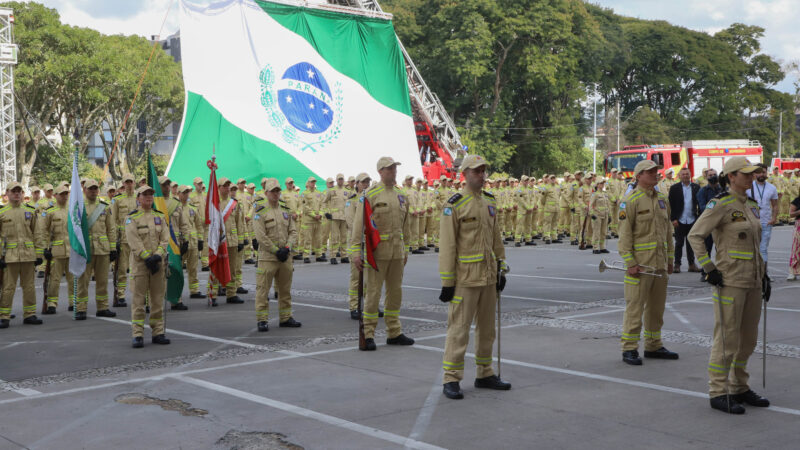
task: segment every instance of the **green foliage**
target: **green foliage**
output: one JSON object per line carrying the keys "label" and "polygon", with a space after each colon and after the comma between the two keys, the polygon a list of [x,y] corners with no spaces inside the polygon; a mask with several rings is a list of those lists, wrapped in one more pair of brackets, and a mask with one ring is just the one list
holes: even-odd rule
{"label": "green foliage", "polygon": [[628,142],[632,144],[647,144],[651,145],[675,141],[675,131],[662,119],[660,115],[646,106],[644,106],[634,113],[628,120],[623,132]]}
{"label": "green foliage", "polygon": [[[44,184],[48,183],[54,186],[61,182],[71,182],[73,163],[74,148],[68,144],[63,144],[55,150],[49,146],[44,145],[38,150],[39,156],[37,162],[32,171],[32,184],[37,184],[41,187]],[[78,157],[78,169],[80,177],[92,178],[102,183],[103,169],[88,160],[84,153],[79,152]]]}
{"label": "green foliage", "polygon": [[[155,167],[156,171],[159,175],[163,175],[167,166],[169,162],[169,156],[165,155],[152,155],[152,160]],[[134,176],[137,180],[143,176],[147,176],[147,169],[146,158],[142,158],[140,164],[138,164],[132,172]]]}

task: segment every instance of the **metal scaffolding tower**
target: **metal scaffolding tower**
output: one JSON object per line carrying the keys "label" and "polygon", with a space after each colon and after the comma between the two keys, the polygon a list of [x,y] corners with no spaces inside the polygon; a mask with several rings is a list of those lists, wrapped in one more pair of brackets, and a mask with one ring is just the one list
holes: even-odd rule
{"label": "metal scaffolding tower", "polygon": [[[407,74],[409,90],[413,109],[417,120],[427,122],[434,130],[438,139],[449,152],[451,157],[455,161],[462,146],[460,136],[453,121],[436,95],[430,90],[402,44],[398,39],[404,58]],[[382,13],[382,9],[376,0],[327,0],[330,4],[348,6],[354,8]]]}
{"label": "metal scaffolding tower", "polygon": [[9,183],[17,180],[17,162],[14,105],[14,87],[13,68],[17,61],[18,48],[13,39],[13,27],[14,19],[13,10],[8,8],[0,8],[0,156],[2,164],[2,171],[0,175],[0,186],[3,192]]}

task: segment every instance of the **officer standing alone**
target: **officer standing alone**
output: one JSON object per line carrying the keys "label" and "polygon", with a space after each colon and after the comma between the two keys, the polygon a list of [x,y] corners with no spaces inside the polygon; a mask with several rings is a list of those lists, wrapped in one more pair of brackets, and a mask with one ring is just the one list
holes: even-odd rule
{"label": "officer standing alone", "polygon": [[440,242],[439,267],[442,289],[439,300],[449,303],[447,335],[443,363],[443,392],[446,397],[453,399],[463,398],[459,382],[463,378],[464,360],[471,324],[476,321],[475,341],[475,360],[477,368],[475,387],[502,390],[509,390],[512,386],[495,375],[492,369],[492,353],[495,336],[495,314],[498,290],[503,291],[506,277],[497,278],[498,264],[507,272],[503,243],[496,213],[497,209],[494,196],[482,190],[488,165],[485,159],[476,155],[467,155],[460,166],[466,181],[466,187],[447,201],[442,213]]}

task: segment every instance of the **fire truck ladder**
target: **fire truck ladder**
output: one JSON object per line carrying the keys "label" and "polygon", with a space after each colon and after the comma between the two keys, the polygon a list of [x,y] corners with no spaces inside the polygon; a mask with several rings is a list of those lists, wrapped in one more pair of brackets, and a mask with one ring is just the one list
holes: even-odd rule
{"label": "fire truck ladder", "polygon": [[[425,82],[402,43],[397,39],[403,54],[407,75],[408,85],[413,108],[419,118],[426,122],[434,129],[436,136],[450,154],[454,162],[459,156],[459,151],[463,149],[460,136],[453,121],[438,98],[430,89]],[[382,9],[376,0],[327,0],[333,4],[382,13]]]}

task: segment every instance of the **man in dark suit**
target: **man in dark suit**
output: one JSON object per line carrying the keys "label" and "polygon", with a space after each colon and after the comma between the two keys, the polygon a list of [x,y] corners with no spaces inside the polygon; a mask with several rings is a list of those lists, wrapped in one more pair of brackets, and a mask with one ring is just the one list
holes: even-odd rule
{"label": "man in dark suit", "polygon": [[[688,235],[700,212],[697,197],[700,186],[692,182],[689,168],[683,168],[679,173],[680,182],[671,186],[668,195],[671,211],[671,219],[675,232],[675,252],[674,273],[679,273],[682,256],[682,251]],[[695,264],[694,252],[688,242],[686,248],[687,258],[689,265],[689,272],[701,272]]]}

